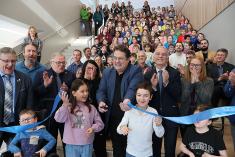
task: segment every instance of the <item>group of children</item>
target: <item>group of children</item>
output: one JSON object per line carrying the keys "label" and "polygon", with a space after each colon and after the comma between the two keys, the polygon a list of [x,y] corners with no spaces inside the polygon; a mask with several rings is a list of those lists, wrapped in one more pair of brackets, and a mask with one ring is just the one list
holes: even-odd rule
{"label": "group of children", "polygon": [[[65,150],[67,157],[92,157],[94,133],[98,132],[104,128],[104,125],[96,108],[88,102],[89,93],[88,88],[85,82],[77,78],[72,84],[70,98],[65,91],[60,94],[63,104],[55,113],[55,120],[62,123],[65,123],[63,141],[66,145]],[[162,118],[153,116],[135,109],[130,110],[125,112],[121,122],[117,128],[117,133],[127,136],[127,140],[126,157],[152,157],[152,136],[153,132],[159,137],[164,136],[164,129],[162,125]],[[183,137],[180,149],[184,155],[182,156],[197,157],[206,157],[219,156],[226,157],[227,155],[225,145],[221,133],[209,126],[211,124],[211,120],[204,120],[194,124],[194,126],[190,126]],[[42,157],[46,156],[48,151],[55,145],[55,139],[46,130],[44,126],[38,126],[36,127],[17,134],[10,144],[8,148],[14,155],[16,157],[27,157],[38,156]],[[152,87],[146,82],[139,84],[137,88],[136,95],[137,107],[150,112],[157,113],[157,112],[154,108],[147,106],[151,98]],[[35,112],[29,110],[25,110],[20,113],[20,126],[37,122],[37,118]],[[198,113],[208,108],[201,105],[196,110],[194,113]],[[43,140],[49,141],[45,146],[41,145]]]}

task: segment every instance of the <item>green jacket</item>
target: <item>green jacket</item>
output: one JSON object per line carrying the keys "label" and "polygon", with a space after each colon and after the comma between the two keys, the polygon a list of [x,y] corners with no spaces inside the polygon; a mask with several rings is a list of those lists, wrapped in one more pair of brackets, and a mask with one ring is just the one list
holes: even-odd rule
{"label": "green jacket", "polygon": [[88,10],[86,8],[82,8],[80,11],[80,16],[81,20],[83,20],[88,21],[89,19],[89,15],[90,17]]}

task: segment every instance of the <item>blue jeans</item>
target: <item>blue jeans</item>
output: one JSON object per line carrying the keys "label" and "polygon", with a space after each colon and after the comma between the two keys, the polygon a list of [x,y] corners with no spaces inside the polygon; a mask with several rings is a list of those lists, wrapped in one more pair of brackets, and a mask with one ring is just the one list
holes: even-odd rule
{"label": "blue jeans", "polygon": [[[126,152],[126,157],[136,157],[132,155]],[[148,156],[151,157],[153,156]]]}
{"label": "blue jeans", "polygon": [[84,145],[74,145],[66,144],[65,150],[66,152],[66,156],[69,157],[92,157],[93,146],[92,144]]}

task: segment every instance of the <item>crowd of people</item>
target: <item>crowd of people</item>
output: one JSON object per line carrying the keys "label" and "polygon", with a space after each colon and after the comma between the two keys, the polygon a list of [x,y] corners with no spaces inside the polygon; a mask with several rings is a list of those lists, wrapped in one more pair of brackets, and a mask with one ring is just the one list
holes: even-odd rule
{"label": "crowd of people", "polygon": [[[56,143],[59,131],[63,143],[64,155],[68,157],[92,157],[93,150],[96,157],[107,157],[106,146],[107,137],[111,139],[114,157],[160,157],[162,153],[162,140],[164,140],[164,151],[166,157],[175,157],[178,129],[182,137],[180,148],[182,152],[179,156],[201,157],[218,156],[227,157],[226,149],[221,130],[216,130],[210,126],[211,120],[206,120],[198,122],[193,125],[183,125],[132,109],[128,106],[130,102],[143,110],[170,117],[191,115],[220,105],[235,104],[235,66],[225,61],[228,55],[228,50],[224,48],[218,49],[216,52],[209,50],[209,42],[203,33],[199,33],[193,28],[188,19],[181,14],[177,14],[173,6],[165,7],[149,7],[148,0],[144,2],[143,8],[139,11],[135,11],[130,1],[126,4],[116,1],[111,7],[98,5],[94,13],[83,4],[80,13],[81,23],[84,28],[86,35],[91,35],[92,22],[94,22],[96,38],[93,45],[82,50],[77,49],[73,50],[73,63],[66,67],[66,57],[61,53],[55,53],[51,56],[49,69],[40,63],[40,58],[42,50],[42,41],[38,38],[36,28],[31,26],[22,48],[24,60],[17,63],[16,53],[12,48],[6,47],[0,49],[0,127],[8,126],[29,124],[45,118],[50,114],[55,97],[60,93],[61,100],[56,111],[44,124],[46,126],[38,126],[16,135],[6,132],[0,132],[0,146],[4,140],[10,150],[4,154],[9,155],[30,157],[34,155],[47,156],[56,156]],[[230,116],[232,135],[235,144],[235,116]]]}

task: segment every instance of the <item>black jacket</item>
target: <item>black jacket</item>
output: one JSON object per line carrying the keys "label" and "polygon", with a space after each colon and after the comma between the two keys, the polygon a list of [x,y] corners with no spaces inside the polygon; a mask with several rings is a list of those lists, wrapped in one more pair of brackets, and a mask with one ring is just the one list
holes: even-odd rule
{"label": "black jacket", "polygon": [[[33,105],[33,97],[32,86],[32,82],[30,78],[23,73],[15,70],[14,73],[15,71],[15,122],[18,123],[19,119],[19,115],[20,111],[27,108],[31,108]],[[4,116],[4,98],[5,94],[4,83],[2,78],[0,75],[0,126],[4,125],[3,124]]]}

